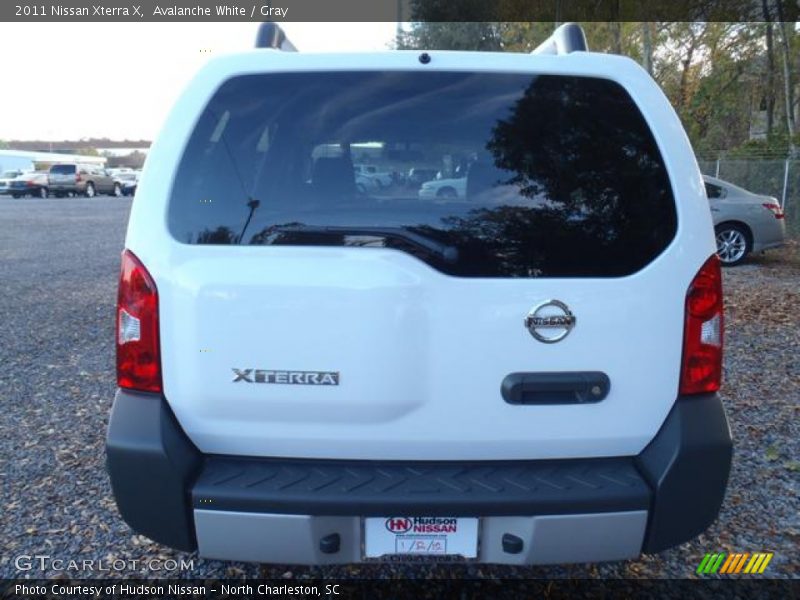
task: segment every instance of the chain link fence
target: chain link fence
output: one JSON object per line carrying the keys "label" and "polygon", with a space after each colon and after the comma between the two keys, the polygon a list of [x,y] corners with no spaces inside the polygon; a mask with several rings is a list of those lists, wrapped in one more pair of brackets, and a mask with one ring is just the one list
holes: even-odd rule
{"label": "chain link fence", "polygon": [[715,160],[697,159],[702,173],[730,182],[754,193],[772,196],[778,199],[785,211],[788,236],[800,239],[800,160],[768,159],[733,159],[722,158]]}

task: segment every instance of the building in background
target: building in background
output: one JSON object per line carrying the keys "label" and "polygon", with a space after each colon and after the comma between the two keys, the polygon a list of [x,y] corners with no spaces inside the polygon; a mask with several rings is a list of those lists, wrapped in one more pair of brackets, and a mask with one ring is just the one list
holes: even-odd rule
{"label": "building in background", "polygon": [[0,149],[0,171],[18,170],[29,171],[48,168],[51,164],[66,162],[80,162],[86,164],[105,165],[108,158],[101,156],[91,156],[76,154],[42,152],[8,149]]}

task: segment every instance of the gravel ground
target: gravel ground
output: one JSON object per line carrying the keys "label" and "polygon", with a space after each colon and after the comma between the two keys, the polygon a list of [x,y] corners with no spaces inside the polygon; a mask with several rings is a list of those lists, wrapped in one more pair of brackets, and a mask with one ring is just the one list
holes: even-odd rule
{"label": "gravel ground", "polygon": [[[113,198],[30,200],[0,199],[0,495],[0,578],[58,576],[58,570],[17,570],[14,559],[21,555],[47,555],[55,559],[145,561],[192,556],[161,547],[132,532],[117,514],[104,468],[103,440],[114,390],[113,315],[118,264],[130,200]],[[747,265],[724,272],[728,307],[725,401],[735,438],[735,458],[729,489],[719,520],[699,539],[661,554],[621,563],[539,568],[519,568],[449,564],[376,564],[315,569],[230,563],[195,559],[195,569],[181,574],[185,577],[234,577],[238,576],[339,578],[362,577],[582,577],[680,578],[690,576],[705,552],[770,551],[775,553],[766,575],[798,578],[800,538],[800,429],[797,416],[800,405],[800,325],[797,314],[800,297],[800,247],[796,244],[755,258]],[[111,571],[112,576],[160,577],[166,573],[140,570]]]}

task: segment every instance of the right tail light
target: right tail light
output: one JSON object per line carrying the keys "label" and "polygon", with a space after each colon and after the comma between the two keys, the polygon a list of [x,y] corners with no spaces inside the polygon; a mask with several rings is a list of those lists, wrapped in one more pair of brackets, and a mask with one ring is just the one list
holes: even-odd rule
{"label": "right tail light", "polygon": [[686,294],[683,350],[679,394],[688,395],[714,392],[720,389],[722,374],[723,320],[723,296],[720,260],[715,254],[705,262],[692,281]]}
{"label": "right tail light", "polygon": [[776,219],[785,219],[785,214],[779,203],[776,201],[769,203],[762,203],[762,206],[771,212]]}

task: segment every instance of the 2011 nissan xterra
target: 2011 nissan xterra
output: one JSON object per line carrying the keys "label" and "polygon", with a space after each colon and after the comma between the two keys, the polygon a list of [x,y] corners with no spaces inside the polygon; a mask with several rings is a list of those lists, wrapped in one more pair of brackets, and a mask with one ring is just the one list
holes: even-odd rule
{"label": "2011 nissan xterra", "polygon": [[[131,213],[120,277],[117,324],[117,392],[107,437],[108,466],[119,511],[134,530],[161,543],[212,558],[281,563],[344,563],[391,555],[444,555],[491,563],[534,564],[624,559],[678,545],[706,530],[721,508],[731,460],[731,437],[718,392],[722,367],[722,288],[711,218],[700,172],[680,121],[656,83],[631,59],[587,52],[580,28],[564,25],[533,54],[428,51],[317,55],[294,52],[274,24],[261,32],[268,48],[212,59],[178,101],[148,156]],[[414,167],[463,181],[463,194],[420,197],[419,186],[401,182],[369,191],[356,187],[355,163],[404,174]]]}

